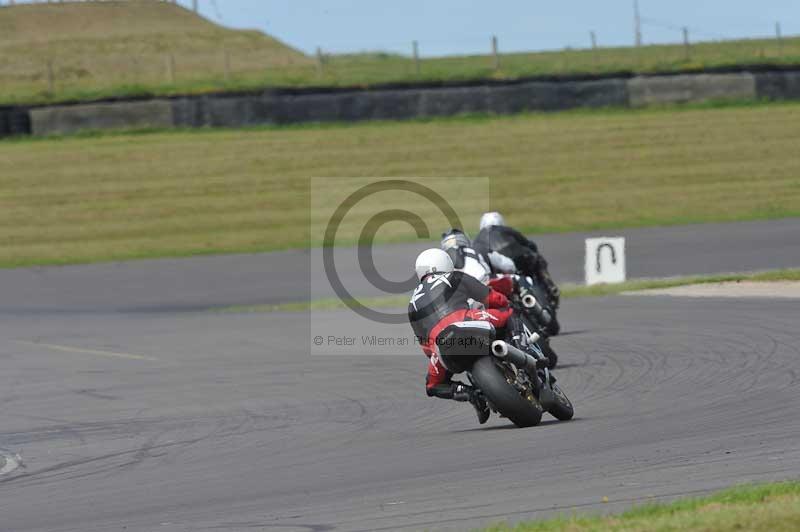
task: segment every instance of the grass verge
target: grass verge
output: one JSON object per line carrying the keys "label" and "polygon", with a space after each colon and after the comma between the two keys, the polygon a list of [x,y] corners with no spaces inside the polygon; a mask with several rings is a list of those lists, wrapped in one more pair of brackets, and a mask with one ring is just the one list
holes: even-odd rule
{"label": "grass verge", "polygon": [[791,482],[735,487],[707,497],[682,500],[667,504],[650,504],[638,507],[622,514],[603,517],[563,517],[545,521],[524,523],[514,526],[500,524],[487,528],[482,532],[584,532],[607,531],[643,532],[660,531],[724,531],[745,530],[758,532],[795,531],[800,523],[800,482]]}
{"label": "grass verge", "polygon": [[800,281],[800,269],[785,269],[771,271],[751,273],[737,273],[703,276],[694,276],[659,279],[650,279],[634,280],[619,284],[586,286],[569,286],[564,289],[565,297],[573,298],[612,295],[628,292],[651,289],[667,288],[686,285],[744,281],[764,282],[777,281]]}
{"label": "grass verge", "polygon": [[[590,286],[566,285],[562,286],[562,299],[606,296],[641,290],[700,284],[740,281],[766,282],[773,281],[800,281],[800,269],[784,269],[762,272],[667,278],[663,279],[648,279],[634,280],[619,284]],[[331,298],[304,302],[298,302],[264,305],[234,306],[212,309],[216,312],[230,313],[301,312],[339,310],[348,308],[345,302],[336,298]],[[405,307],[408,303],[409,295],[366,298],[357,300],[369,308],[392,308]]]}
{"label": "grass verge", "polygon": [[[800,137],[800,105],[795,103],[678,110],[604,111],[454,119],[439,121],[236,131],[202,131],[0,142],[0,267],[85,263],[142,258],[265,251],[319,245],[309,232],[310,178],[413,177],[417,179],[486,177],[491,180],[491,208],[503,211],[510,223],[530,233],[537,233],[779,218],[800,215],[800,159],[796,155]],[[365,220],[354,219],[338,236],[340,245],[356,241]],[[401,241],[402,235],[394,238],[379,232],[378,242]],[[418,202],[391,206],[418,211]],[[467,231],[474,231],[477,218],[465,221]],[[338,182],[332,178],[329,186],[335,193]],[[406,239],[417,237],[409,230]]]}

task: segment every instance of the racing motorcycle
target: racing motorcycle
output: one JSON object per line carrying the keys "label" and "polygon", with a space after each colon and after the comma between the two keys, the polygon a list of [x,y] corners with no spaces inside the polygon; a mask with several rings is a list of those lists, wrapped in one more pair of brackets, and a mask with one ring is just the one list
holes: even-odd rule
{"label": "racing motorcycle", "polygon": [[488,404],[493,411],[507,418],[520,428],[538,425],[545,411],[559,420],[566,421],[574,416],[573,405],[561,389],[549,368],[549,362],[538,343],[542,339],[539,334],[528,329],[522,320],[513,318],[510,322],[508,340],[496,339],[496,329],[487,321],[470,321],[451,324],[441,333],[437,342],[442,363],[452,374],[465,372],[472,386],[487,399]]}
{"label": "racing motorcycle", "polygon": [[550,299],[546,292],[532,277],[520,275],[517,280],[518,294],[522,302],[523,313],[548,337],[557,336],[560,331],[560,324],[557,317],[557,311],[555,302]]}
{"label": "racing motorcycle", "polygon": [[555,310],[551,308],[543,297],[543,291],[530,277],[516,276],[515,288],[510,300],[517,316],[521,319],[525,331],[529,336],[533,333],[537,333],[539,337],[538,345],[548,360],[549,369],[554,369],[558,363],[558,356],[550,345],[549,338],[554,327],[559,328],[555,315]]}

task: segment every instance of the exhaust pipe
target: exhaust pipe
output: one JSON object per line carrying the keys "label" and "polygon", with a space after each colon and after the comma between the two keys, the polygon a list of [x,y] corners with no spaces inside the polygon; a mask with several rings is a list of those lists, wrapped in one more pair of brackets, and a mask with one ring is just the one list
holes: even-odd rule
{"label": "exhaust pipe", "polygon": [[492,350],[493,354],[499,358],[506,358],[508,355],[508,344],[502,341],[494,341],[492,344]]}
{"label": "exhaust pipe", "polygon": [[540,322],[545,325],[549,324],[552,320],[551,314],[540,305],[534,296],[530,294],[527,294],[522,297],[522,303],[525,308],[531,310],[532,312]]}
{"label": "exhaust pipe", "polygon": [[529,354],[503,341],[498,340],[492,343],[492,352],[497,358],[506,359],[519,368],[527,369],[535,373],[537,369],[537,360]]}
{"label": "exhaust pipe", "polygon": [[522,298],[522,302],[525,307],[526,308],[530,309],[535,307],[537,303],[537,302],[534,296],[529,294],[527,294]]}

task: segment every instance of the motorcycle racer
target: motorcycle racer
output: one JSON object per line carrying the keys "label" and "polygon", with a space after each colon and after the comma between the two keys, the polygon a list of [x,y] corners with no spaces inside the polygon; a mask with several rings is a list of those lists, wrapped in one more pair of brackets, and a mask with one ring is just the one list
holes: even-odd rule
{"label": "motorcycle racer", "polygon": [[506,225],[503,216],[497,211],[483,214],[480,224],[480,231],[474,242],[474,248],[480,255],[488,256],[494,253],[502,255],[512,260],[520,274],[534,278],[546,289],[554,307],[558,308],[560,300],[560,291],[550,275],[547,262],[541,254],[536,244],[527,238],[518,231]]}
{"label": "motorcycle racer", "polygon": [[[468,321],[489,321],[496,329],[503,330],[514,312],[508,306],[508,301],[505,295],[480,282],[475,278],[461,271],[456,271],[454,264],[448,253],[440,249],[428,249],[418,256],[415,267],[420,283],[414,292],[408,307],[409,321],[423,351],[429,360],[426,381],[427,396],[472,403],[480,423],[485,423],[489,417],[489,408],[484,398],[469,385],[452,381],[452,375],[442,363],[439,356],[437,341],[439,334],[454,323]],[[471,309],[470,300],[482,303],[486,309]]]}
{"label": "motorcycle racer", "polygon": [[[452,229],[442,235],[441,247],[450,257],[453,262],[455,270],[465,273],[475,278],[482,283],[489,286],[507,297],[511,296],[515,286],[514,263],[506,257],[496,253],[494,257],[478,254],[472,247],[469,237],[462,231],[458,229]],[[493,278],[492,273],[499,269],[509,270],[510,275],[500,275]]]}

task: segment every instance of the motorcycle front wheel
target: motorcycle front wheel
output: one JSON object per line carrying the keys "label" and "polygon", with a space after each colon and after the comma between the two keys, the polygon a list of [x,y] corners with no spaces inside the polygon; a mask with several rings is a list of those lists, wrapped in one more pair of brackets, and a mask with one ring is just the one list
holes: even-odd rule
{"label": "motorcycle front wheel", "polygon": [[555,402],[548,410],[548,412],[560,421],[566,421],[572,419],[574,415],[574,407],[569,399],[555,382],[552,386],[552,390]]}

